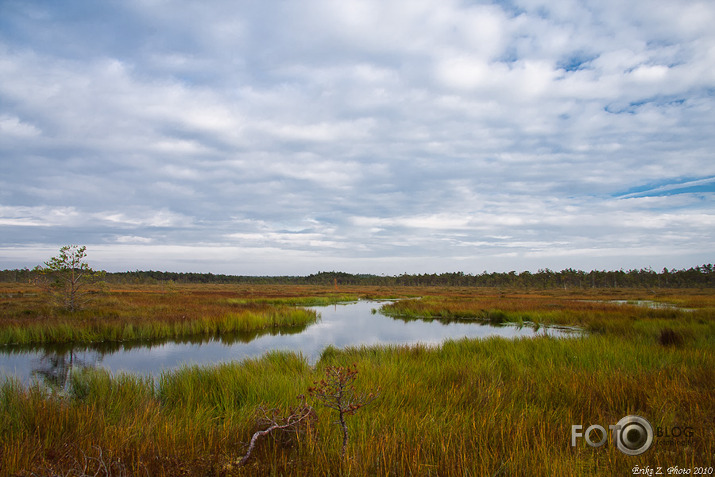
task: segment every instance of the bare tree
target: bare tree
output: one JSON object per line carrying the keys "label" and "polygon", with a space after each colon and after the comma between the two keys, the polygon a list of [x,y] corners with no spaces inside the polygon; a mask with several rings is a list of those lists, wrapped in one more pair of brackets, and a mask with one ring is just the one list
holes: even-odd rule
{"label": "bare tree", "polygon": [[349,434],[345,418],[346,416],[354,414],[361,408],[375,400],[379,394],[379,390],[374,393],[357,392],[354,387],[358,371],[355,363],[350,366],[342,367],[329,365],[326,369],[326,375],[324,379],[314,382],[314,386],[308,389],[309,394],[317,399],[323,405],[338,412],[338,422],[342,428],[343,438],[341,456],[345,456]]}

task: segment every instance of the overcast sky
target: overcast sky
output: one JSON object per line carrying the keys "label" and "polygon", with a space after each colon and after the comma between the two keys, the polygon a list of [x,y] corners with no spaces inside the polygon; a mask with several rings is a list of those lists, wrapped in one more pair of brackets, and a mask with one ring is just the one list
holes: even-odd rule
{"label": "overcast sky", "polygon": [[63,244],[86,244],[90,266],[111,271],[143,269],[258,275],[307,274],[329,270],[382,274],[556,269],[685,268],[715,261],[715,2],[681,0],[516,0],[494,1],[402,0],[189,1],[173,0],[0,0],[0,268],[32,267],[50,258]]}

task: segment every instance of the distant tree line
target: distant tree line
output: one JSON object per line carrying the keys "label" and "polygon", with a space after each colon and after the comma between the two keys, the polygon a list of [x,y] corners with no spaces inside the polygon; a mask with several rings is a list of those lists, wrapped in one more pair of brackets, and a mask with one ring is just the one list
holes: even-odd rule
{"label": "distant tree line", "polygon": [[[678,270],[665,268],[659,273],[650,268],[608,271],[593,270],[588,272],[569,268],[557,272],[549,269],[541,269],[534,273],[527,271],[519,273],[515,271],[474,274],[459,272],[435,274],[404,274],[392,276],[367,274],[353,274],[335,271],[318,273],[305,276],[249,276],[201,273],[147,271],[107,272],[104,277],[105,282],[112,284],[154,284],[170,282],[177,283],[252,284],[332,285],[336,283],[343,285],[395,286],[434,286],[544,288],[606,288],[629,287],[656,288],[662,287],[675,288],[692,288],[715,287],[715,271],[712,263]],[[0,271],[0,282],[28,283],[33,280],[35,271],[26,268]]]}

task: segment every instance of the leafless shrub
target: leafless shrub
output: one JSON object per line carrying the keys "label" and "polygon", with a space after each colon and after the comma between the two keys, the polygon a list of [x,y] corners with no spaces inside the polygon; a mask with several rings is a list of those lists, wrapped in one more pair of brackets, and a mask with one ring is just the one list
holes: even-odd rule
{"label": "leafless shrub", "polygon": [[355,363],[350,366],[343,367],[337,366],[327,366],[326,371],[326,376],[308,389],[309,394],[318,400],[323,405],[338,412],[338,422],[342,428],[343,438],[341,456],[345,456],[349,434],[347,425],[345,421],[346,416],[354,414],[361,408],[375,400],[379,394],[379,390],[374,393],[357,392],[354,387],[358,371]]}

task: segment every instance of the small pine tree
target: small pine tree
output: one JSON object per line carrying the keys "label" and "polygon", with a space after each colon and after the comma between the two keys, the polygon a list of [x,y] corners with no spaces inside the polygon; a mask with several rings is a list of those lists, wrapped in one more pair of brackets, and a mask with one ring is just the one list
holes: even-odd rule
{"label": "small pine tree", "polygon": [[101,272],[94,271],[84,260],[86,256],[86,246],[67,245],[60,248],[59,256],[53,257],[42,266],[38,266],[33,270],[36,274],[35,284],[52,296],[54,300],[69,311],[79,310],[87,301],[87,292],[86,285],[100,276]]}

